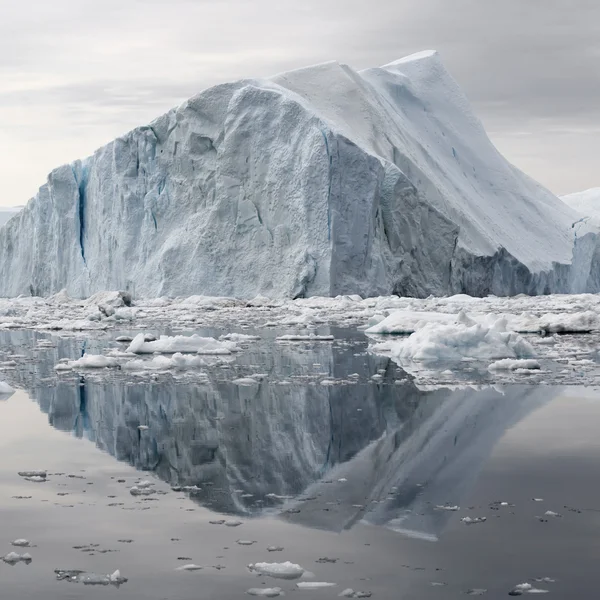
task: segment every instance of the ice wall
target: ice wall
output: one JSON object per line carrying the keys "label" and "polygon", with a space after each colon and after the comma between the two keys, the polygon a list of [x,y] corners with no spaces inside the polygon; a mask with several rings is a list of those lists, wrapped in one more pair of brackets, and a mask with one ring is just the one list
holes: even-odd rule
{"label": "ice wall", "polygon": [[372,295],[393,293],[418,296],[464,292],[472,295],[599,291],[596,229],[572,227],[578,216],[560,200],[510,165],[494,148],[461,91],[434,52],[425,52],[376,69],[358,72],[337,63],[328,63],[262,80],[245,80],[210,88],[145,127],[140,127],[102,148],[89,158],[57,169],[23,211],[0,231],[0,296],[49,295],[66,287],[70,295],[83,298],[99,290],[124,289],[138,297],[196,295],[296,297],[353,293]]}

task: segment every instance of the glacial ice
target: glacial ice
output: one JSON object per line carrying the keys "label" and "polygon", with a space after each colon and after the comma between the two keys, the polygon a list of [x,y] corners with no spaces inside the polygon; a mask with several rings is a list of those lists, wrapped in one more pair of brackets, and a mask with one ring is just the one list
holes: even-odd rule
{"label": "glacial ice", "polygon": [[305,570],[299,565],[288,561],[280,563],[268,563],[264,562],[247,565],[249,569],[261,575],[288,580],[298,579],[304,574]]}
{"label": "glacial ice", "polygon": [[[207,301],[206,296],[293,298],[344,294],[417,296],[467,293],[476,296],[600,291],[598,232],[566,204],[509,164],[495,149],[465,97],[435,52],[423,52],[380,67],[358,72],[334,61],[266,79],[248,79],[209,88],[151,123],[118,138],[86,159],[54,169],[34,199],[0,230],[0,296],[27,295],[82,298],[103,290],[120,289],[135,298],[200,294],[197,306],[224,307],[223,300]],[[109,304],[99,298],[94,305],[101,313]],[[116,318],[115,306],[103,313]]]}
{"label": "glacial ice", "polygon": [[401,363],[407,361],[430,363],[441,361],[459,362],[467,358],[476,359],[533,358],[536,354],[531,344],[518,334],[506,329],[506,319],[499,319],[487,327],[473,321],[463,313],[455,324],[444,324],[429,322],[407,338],[375,345],[370,348],[371,351],[388,354]]}
{"label": "glacial ice", "polygon": [[238,350],[238,348],[235,342],[227,341],[218,341],[213,338],[207,337],[202,337],[195,334],[191,336],[185,336],[181,335],[173,336],[160,336],[159,340],[151,341],[145,341],[144,334],[138,334],[133,340],[127,350],[127,352],[137,354],[170,353],[194,353],[202,355],[228,355]]}
{"label": "glacial ice", "polygon": [[576,211],[581,214],[585,221],[597,227],[600,227],[600,187],[562,196],[561,198],[566,204]]}

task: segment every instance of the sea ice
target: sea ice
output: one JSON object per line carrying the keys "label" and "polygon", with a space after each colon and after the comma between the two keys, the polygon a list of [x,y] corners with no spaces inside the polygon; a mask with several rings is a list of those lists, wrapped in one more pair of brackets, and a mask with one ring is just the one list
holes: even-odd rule
{"label": "sea ice", "polygon": [[268,563],[264,562],[247,565],[250,570],[269,577],[291,580],[300,578],[304,574],[305,570],[299,565],[288,561],[280,563]]}

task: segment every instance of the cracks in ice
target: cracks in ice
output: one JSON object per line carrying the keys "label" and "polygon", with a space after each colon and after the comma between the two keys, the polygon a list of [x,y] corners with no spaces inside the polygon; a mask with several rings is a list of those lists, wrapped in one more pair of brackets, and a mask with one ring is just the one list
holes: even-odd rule
{"label": "cracks in ice", "polygon": [[585,216],[584,216],[573,223],[571,227],[574,231],[574,240],[576,243],[577,239],[577,232],[576,225],[580,225],[587,224],[590,218],[591,217]]}
{"label": "cracks in ice", "polygon": [[81,180],[79,181],[74,168],[72,167],[73,174],[75,181],[78,186],[78,205],[79,227],[79,238],[80,250],[83,262],[87,266],[84,243],[85,233],[85,213],[86,193],[86,189],[88,181],[88,167],[84,164],[82,164],[81,171]]}
{"label": "cracks in ice", "polygon": [[331,196],[332,178],[331,174],[332,158],[330,152],[328,140],[326,132],[322,128],[321,131],[324,140],[328,161],[329,180],[327,196],[327,214],[328,236],[328,240],[331,241],[331,209],[330,204]]}

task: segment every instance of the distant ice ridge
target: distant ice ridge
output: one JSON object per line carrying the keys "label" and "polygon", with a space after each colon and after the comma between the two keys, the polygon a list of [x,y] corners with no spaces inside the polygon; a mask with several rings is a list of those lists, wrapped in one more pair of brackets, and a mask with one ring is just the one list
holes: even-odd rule
{"label": "distant ice ridge", "polygon": [[92,157],[56,169],[34,199],[0,231],[0,296],[49,295],[65,288],[72,297],[85,297],[99,290],[123,289],[136,298],[198,294],[214,296],[289,298],[346,294],[418,296],[466,293],[476,296],[600,291],[600,275],[597,231],[563,202],[509,164],[492,145],[465,97],[434,52],[423,52],[381,67],[358,72],[335,61],[263,79],[243,80],[210,88],[144,127],[140,127],[98,150]]}
{"label": "distant ice ridge", "polygon": [[584,191],[563,196],[561,198],[566,204],[586,218],[586,221],[595,226],[600,228],[600,187]]}

